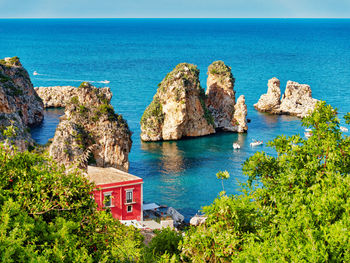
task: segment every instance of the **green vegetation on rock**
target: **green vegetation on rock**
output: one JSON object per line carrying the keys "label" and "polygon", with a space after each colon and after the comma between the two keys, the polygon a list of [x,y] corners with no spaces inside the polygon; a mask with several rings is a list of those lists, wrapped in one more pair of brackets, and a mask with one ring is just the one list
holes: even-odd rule
{"label": "green vegetation on rock", "polygon": [[20,61],[19,57],[15,56],[16,57],[13,57],[7,60],[3,59],[0,60],[0,64],[1,64],[8,67],[11,66],[22,66],[20,62]]}
{"label": "green vegetation on rock", "polygon": [[153,125],[153,120],[154,120],[158,123],[162,123],[164,119],[164,115],[162,109],[162,105],[157,95],[155,95],[152,102],[151,103],[146,109],[143,114],[141,120],[141,124],[145,126],[149,125]]}
{"label": "green vegetation on rock", "polygon": [[206,100],[206,95],[204,89],[200,87],[200,91],[199,98],[201,104],[204,112],[204,116],[208,124],[212,125],[215,129],[215,127],[214,119],[211,113],[208,109],[205,102]]}

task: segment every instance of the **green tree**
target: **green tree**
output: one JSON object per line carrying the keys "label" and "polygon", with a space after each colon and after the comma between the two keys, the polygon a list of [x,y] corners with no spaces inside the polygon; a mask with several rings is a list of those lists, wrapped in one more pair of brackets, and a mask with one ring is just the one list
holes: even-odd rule
{"label": "green tree", "polygon": [[107,212],[97,210],[95,202],[91,197],[91,192],[94,186],[78,170],[67,172],[47,157],[39,154],[26,152],[21,153],[4,145],[0,145],[0,262],[123,262],[136,261],[140,258],[143,247],[143,238],[136,229],[122,225]]}
{"label": "green tree", "polygon": [[[256,153],[244,163],[243,171],[249,178],[247,184],[242,184],[242,196],[219,196],[213,204],[203,209],[208,218],[204,225],[191,229],[182,242],[182,259],[194,262],[350,262],[350,143],[350,138],[341,132],[336,109],[320,101],[312,114],[302,120],[302,126],[311,127],[313,135],[309,139],[305,139],[298,135],[289,137],[279,136],[267,145],[276,149],[276,155],[271,156],[263,152]],[[350,113],[345,116],[346,123],[350,123]]]}
{"label": "green tree", "polygon": [[216,176],[219,180],[220,178],[222,183],[223,192],[225,192],[224,186],[224,182],[223,184],[224,180],[225,180],[229,179],[230,175],[228,172],[229,171],[224,170],[226,171],[219,171],[216,175]]}

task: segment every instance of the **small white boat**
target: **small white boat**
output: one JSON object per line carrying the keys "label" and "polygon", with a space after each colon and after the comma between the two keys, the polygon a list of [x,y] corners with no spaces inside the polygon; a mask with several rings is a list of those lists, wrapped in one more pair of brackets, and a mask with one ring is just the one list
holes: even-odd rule
{"label": "small white boat", "polygon": [[307,138],[311,137],[313,134],[312,135],[312,130],[310,129],[305,129],[304,136]]}
{"label": "small white boat", "polygon": [[33,75],[39,75],[39,74],[36,70],[35,72],[34,70]]}
{"label": "small white boat", "polygon": [[103,80],[105,81],[101,81],[101,83],[107,84],[111,82],[107,80]]}
{"label": "small white boat", "polygon": [[263,144],[263,141],[257,141],[255,140],[249,144],[251,145],[249,146],[253,147],[258,146]]}
{"label": "small white boat", "polygon": [[240,145],[237,143],[233,143],[233,149],[240,149]]}
{"label": "small white boat", "polygon": [[340,125],[340,130],[343,132],[348,132],[348,128],[341,126]]}

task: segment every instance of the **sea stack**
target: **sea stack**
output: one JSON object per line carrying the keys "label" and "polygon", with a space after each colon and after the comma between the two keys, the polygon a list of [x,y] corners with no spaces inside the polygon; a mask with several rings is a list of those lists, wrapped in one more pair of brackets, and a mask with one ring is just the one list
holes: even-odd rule
{"label": "sea stack", "polygon": [[277,113],[281,102],[280,100],[281,96],[280,84],[280,80],[275,77],[269,80],[268,81],[268,89],[266,94],[261,95],[260,99],[259,100],[256,104],[254,104],[255,109],[262,112]]}
{"label": "sea stack", "polygon": [[313,98],[310,86],[306,84],[299,84],[298,82],[288,81],[286,87],[285,92],[282,97],[282,101],[280,98],[281,94],[280,87],[280,82],[277,78],[273,78],[268,81],[268,89],[267,94],[263,94],[258,101],[254,106],[258,111],[272,113],[270,114],[275,114],[292,115],[297,117],[302,118],[306,116],[311,112],[312,112],[318,100]]}
{"label": "sea stack", "polygon": [[235,80],[231,72],[231,68],[222,61],[214,61],[208,68],[207,90],[206,93],[207,97],[206,104],[214,119],[216,129],[235,132],[246,132],[248,128],[246,120],[247,109],[244,96],[241,96],[235,107],[235,95],[234,86]]}
{"label": "sea stack", "polygon": [[128,155],[131,149],[132,142],[131,137],[131,133],[126,122],[121,115],[116,114],[110,103],[111,95],[107,90],[97,88],[88,83],[84,82],[77,88],[76,96],[71,97],[65,108],[65,115],[61,117],[60,122],[56,130],[55,135],[49,149],[49,153],[58,163],[66,165],[72,165],[82,168],[86,168],[89,163],[100,167],[113,167],[127,172],[129,167]]}
{"label": "sea stack", "polygon": [[199,69],[194,64],[182,63],[175,67],[161,82],[152,102],[146,109],[141,119],[141,140],[146,141],[177,140],[186,137],[193,137],[206,135],[215,133],[213,117],[205,105],[205,91],[200,87],[199,76]]}
{"label": "sea stack", "polygon": [[[29,145],[33,145],[34,142],[31,137],[28,131],[28,127],[42,123],[44,117],[43,112],[43,104],[41,99],[39,98],[34,89],[27,71],[23,68],[18,57],[14,57],[12,58],[6,58],[0,61],[0,128],[3,130],[12,125],[15,129],[15,136],[11,139],[18,149],[22,151],[28,148]],[[0,140],[4,140],[4,137],[0,132]]]}

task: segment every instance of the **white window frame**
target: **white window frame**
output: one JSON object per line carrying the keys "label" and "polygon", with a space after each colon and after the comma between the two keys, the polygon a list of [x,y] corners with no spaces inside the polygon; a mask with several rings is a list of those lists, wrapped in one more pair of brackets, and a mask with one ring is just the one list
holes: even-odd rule
{"label": "white window frame", "polygon": [[[125,190],[126,192],[125,204],[132,204],[134,203],[134,199],[133,190],[135,189],[127,189]],[[130,203],[130,199],[128,199],[128,194],[131,193],[131,201]]]}
{"label": "white window frame", "polygon": [[[114,207],[112,200],[113,202],[113,192],[104,192],[103,195],[104,197],[103,202],[103,206],[108,208],[109,207]],[[108,207],[105,203],[105,200],[108,195],[110,199],[110,201],[109,199],[110,204]]]}
{"label": "white window frame", "polygon": [[[133,212],[133,206],[132,205],[128,205],[127,208],[127,213],[129,213]],[[130,206],[131,210],[129,211],[128,209]]]}

